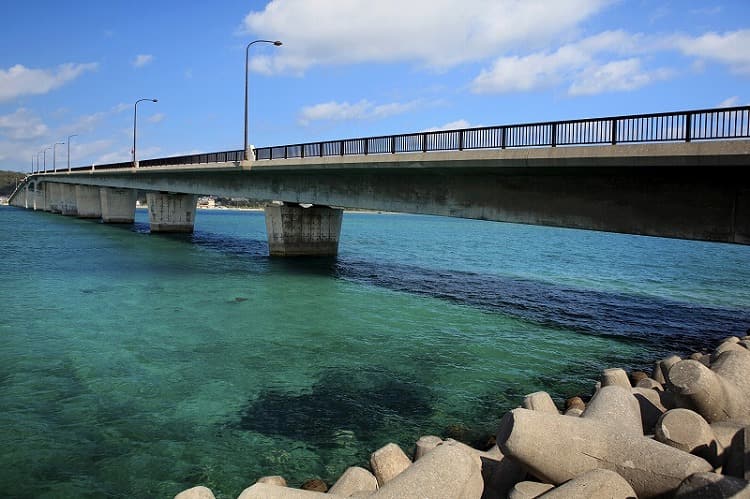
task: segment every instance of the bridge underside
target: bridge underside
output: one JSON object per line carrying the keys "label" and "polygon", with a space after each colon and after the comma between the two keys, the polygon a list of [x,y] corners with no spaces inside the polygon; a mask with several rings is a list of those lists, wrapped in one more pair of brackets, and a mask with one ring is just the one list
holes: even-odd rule
{"label": "bridge underside", "polygon": [[251,199],[446,216],[698,240],[750,244],[750,184],[746,179],[750,150],[750,141],[735,141],[718,148],[716,143],[636,146],[614,146],[610,148],[577,148],[471,153],[439,153],[415,154],[407,159],[384,155],[353,159],[337,158],[315,158],[243,164],[229,163],[208,168],[176,167],[115,171],[78,172],[37,177],[41,181],[112,187],[154,192],[243,197]]}

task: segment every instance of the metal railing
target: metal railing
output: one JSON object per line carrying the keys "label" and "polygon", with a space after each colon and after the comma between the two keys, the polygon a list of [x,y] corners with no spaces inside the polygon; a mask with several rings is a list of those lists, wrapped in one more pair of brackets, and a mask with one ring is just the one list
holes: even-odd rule
{"label": "metal railing", "polygon": [[139,167],[167,166],[172,165],[198,164],[224,162],[243,161],[243,150],[233,150],[231,151],[226,151],[179,156],[151,159],[139,161]]}
{"label": "metal railing", "polygon": [[[268,160],[293,158],[408,153],[492,149],[629,144],[634,143],[689,142],[697,140],[721,140],[750,138],[750,106],[735,107],[573,120],[432,131],[394,135],[283,145],[255,149],[255,160]],[[138,167],[145,168],[160,166],[202,164],[243,161],[243,150],[217,152],[141,160]],[[129,162],[74,167],[71,171],[126,169],[134,166]]]}
{"label": "metal railing", "polygon": [[312,157],[384,154],[482,149],[549,147],[580,145],[612,145],[628,143],[643,143],[750,138],[750,106],[736,107],[573,120],[432,131],[395,135],[295,144],[260,148],[255,150],[255,160],[266,160]]}
{"label": "metal railing", "polygon": [[[233,150],[217,152],[149,159],[139,161],[139,168],[144,168],[160,166],[181,165],[203,164],[225,162],[237,162],[243,159],[243,150]],[[133,168],[133,161],[110,164],[88,165],[71,168],[71,171],[87,171],[106,170],[128,168]],[[59,170],[63,172],[68,170]]]}

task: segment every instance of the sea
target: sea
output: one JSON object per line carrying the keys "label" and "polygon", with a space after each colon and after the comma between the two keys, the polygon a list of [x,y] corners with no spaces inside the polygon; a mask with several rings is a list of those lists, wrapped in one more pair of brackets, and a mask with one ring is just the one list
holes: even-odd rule
{"label": "sea", "polygon": [[199,210],[193,235],[150,235],[146,211],[138,209],[134,225],[114,225],[3,206],[0,212],[0,489],[7,498],[168,498],[196,484],[210,487],[218,498],[233,498],[263,475],[283,475],[292,487],[317,477],[331,485],[348,466],[367,466],[370,453],[393,441],[409,453],[422,434],[455,438],[479,447],[488,445],[504,412],[520,405],[523,395],[544,389],[562,406],[566,397],[590,394],[604,368],[650,371],[654,361],[672,353],[683,355],[710,348],[727,335],[746,335],[750,324],[750,247],[744,246],[404,214],[345,212],[338,258],[269,258],[262,211]]}

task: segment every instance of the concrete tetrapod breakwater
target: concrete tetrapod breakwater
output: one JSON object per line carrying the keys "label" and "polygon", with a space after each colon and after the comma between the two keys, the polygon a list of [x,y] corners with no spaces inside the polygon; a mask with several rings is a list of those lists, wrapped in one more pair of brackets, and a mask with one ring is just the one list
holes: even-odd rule
{"label": "concrete tetrapod breakwater", "polygon": [[[605,370],[587,404],[580,396],[568,399],[562,413],[545,391],[526,395],[520,407],[509,412],[502,418],[494,447],[482,452],[459,442],[430,435],[421,437],[416,443],[413,461],[397,444],[389,444],[371,454],[370,469],[355,467],[348,468],[330,489],[321,480],[311,480],[299,489],[287,487],[283,476],[262,477],[240,494],[239,499],[370,497],[374,499],[419,498],[431,499],[552,498],[631,498],[674,497],[680,499],[705,498],[750,498],[750,336],[725,338],[711,353],[694,353],[684,360],[674,355],[656,362],[651,375],[637,371],[629,374],[618,368]],[[179,493],[174,499],[215,499],[211,490],[201,485]]]}

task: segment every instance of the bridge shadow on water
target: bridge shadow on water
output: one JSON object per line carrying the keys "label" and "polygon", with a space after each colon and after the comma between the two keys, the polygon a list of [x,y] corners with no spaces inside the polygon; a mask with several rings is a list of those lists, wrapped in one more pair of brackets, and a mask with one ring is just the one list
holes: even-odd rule
{"label": "bridge shadow on water", "polygon": [[[375,286],[399,292],[427,296],[539,324],[544,327],[564,329],[627,343],[639,343],[660,351],[668,341],[670,351],[685,353],[704,349],[730,334],[744,335],[750,320],[750,311],[727,307],[705,306],[653,296],[581,288],[530,279],[443,269],[438,270],[412,264],[353,259],[345,256],[321,257],[268,258],[266,241],[234,237],[206,232],[190,234],[162,234],[158,236],[196,245],[214,251],[262,260],[268,272],[327,277]],[[148,224],[135,224],[133,231],[148,230]]]}
{"label": "bridge shadow on water", "polygon": [[[427,296],[539,324],[544,327],[564,329],[627,343],[639,343],[657,350],[663,350],[666,341],[671,351],[684,353],[702,349],[731,334],[744,335],[750,321],[750,311],[731,307],[704,306],[660,297],[574,287],[537,280],[443,269],[437,270],[418,265],[357,259],[346,256],[327,258],[323,257],[269,258],[267,241],[204,231],[197,231],[191,234],[158,234],[157,237],[188,244],[211,251],[262,262],[264,272],[322,276],[375,286],[399,292]],[[131,225],[111,226],[138,233],[149,233],[149,223],[137,222]]]}
{"label": "bridge shadow on water", "polygon": [[[529,279],[446,269],[435,269],[408,263],[395,263],[344,255],[334,258],[268,258],[266,240],[197,230],[194,234],[158,234],[157,237],[252,262],[253,270],[269,274],[311,276],[334,279],[432,298],[536,324],[544,328],[566,330],[629,344],[640,344],[645,350],[683,353],[701,349],[730,334],[742,334],[750,321],[750,312],[740,309],[706,306],[651,296],[589,289]],[[347,463],[366,462],[370,451],[384,444],[382,434],[405,447],[411,445],[416,435],[432,433],[453,437],[481,448],[488,432],[495,428],[497,415],[516,405],[526,392],[526,386],[489,381],[481,393],[477,394],[469,413],[456,418],[457,424],[434,429],[434,420],[451,421],[441,415],[440,394],[434,383],[439,367],[437,357],[425,351],[414,355],[412,364],[421,366],[419,370],[406,370],[395,367],[361,365],[356,369],[336,367],[324,368],[308,391],[299,392],[273,388],[263,389],[223,423],[224,428],[251,432],[302,442],[314,447],[325,460],[350,451]],[[592,374],[590,365],[573,362],[551,378],[543,374],[528,383],[547,389],[556,400],[572,395],[580,388],[573,382]],[[122,228],[144,234],[149,232],[148,224],[136,224]],[[274,465],[268,465],[268,473],[277,472]],[[604,365],[610,365],[607,359],[600,359]]]}
{"label": "bridge shadow on water", "polygon": [[[457,271],[431,269],[414,265],[338,258],[270,259],[270,271],[334,278],[442,300],[512,317],[553,329],[563,329],[629,344],[637,344],[646,351],[684,354],[706,348],[729,334],[742,334],[750,321],[750,312],[737,309],[703,306],[655,297],[577,288],[533,280]],[[471,409],[453,424],[440,428],[432,427],[439,397],[431,380],[434,371],[428,351],[425,356],[413,359],[420,369],[413,372],[363,366],[357,370],[333,368],[326,369],[307,393],[291,393],[281,390],[265,390],[256,398],[251,398],[239,414],[239,420],[229,424],[236,428],[313,443],[325,454],[326,450],[348,445],[348,435],[369,443],[370,450],[386,443],[378,440],[379,435],[388,434],[405,448],[412,444],[414,436],[428,432],[458,439],[478,448],[486,446],[487,432],[495,428],[497,423],[493,418],[518,404],[529,386],[491,382],[476,397]],[[577,381],[596,374],[587,363],[572,362],[554,375],[540,375],[526,381],[547,391],[559,401],[580,391]],[[601,365],[621,365],[622,358],[600,358]],[[653,359],[631,359],[637,369],[648,369],[643,363]],[[355,457],[366,463],[368,454],[362,451]]]}

